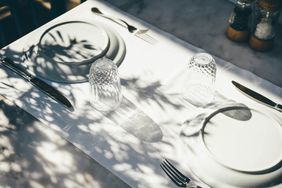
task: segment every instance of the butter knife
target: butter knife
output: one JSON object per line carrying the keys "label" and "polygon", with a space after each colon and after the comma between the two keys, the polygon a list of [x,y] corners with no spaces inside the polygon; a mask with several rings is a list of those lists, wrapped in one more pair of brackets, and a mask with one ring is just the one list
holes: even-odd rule
{"label": "butter knife", "polygon": [[69,109],[73,110],[73,106],[72,105],[66,97],[56,89],[47,83],[40,79],[32,75],[26,70],[12,61],[11,59],[7,58],[1,58],[1,64],[12,71],[20,76],[35,86],[47,95],[56,101],[63,105]]}
{"label": "butter knife", "polygon": [[256,100],[257,101],[270,107],[280,112],[282,112],[282,105],[277,103],[266,97],[246,87],[242,85],[235,81],[232,81],[232,84],[241,91],[249,97]]}

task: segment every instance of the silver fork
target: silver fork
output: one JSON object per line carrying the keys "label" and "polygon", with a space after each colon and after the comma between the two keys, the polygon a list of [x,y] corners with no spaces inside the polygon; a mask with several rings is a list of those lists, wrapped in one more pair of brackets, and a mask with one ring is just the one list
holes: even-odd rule
{"label": "silver fork", "polygon": [[176,185],[180,187],[197,188],[201,188],[201,187],[196,185],[193,180],[192,180],[183,174],[178,170],[166,159],[164,159],[160,165],[163,170],[167,175]]}
{"label": "silver fork", "polygon": [[[91,10],[93,13],[98,14],[101,16],[113,21],[119,24],[121,24],[127,28],[130,33],[144,33],[148,31],[148,29],[141,29],[137,28],[134,26],[129,24],[125,21],[119,18],[114,18],[103,13],[101,10],[96,7],[92,7]],[[121,22],[123,23],[120,23]]]}
{"label": "silver fork", "polygon": [[146,33],[150,30],[148,28],[144,29],[136,28],[135,26],[131,25],[125,21],[119,18],[116,18],[108,15],[104,13],[99,9],[96,7],[92,7],[91,10],[94,14],[99,15],[118,24],[124,27],[131,33],[143,40],[151,44],[153,44],[157,43],[156,39],[155,39],[151,36]]}

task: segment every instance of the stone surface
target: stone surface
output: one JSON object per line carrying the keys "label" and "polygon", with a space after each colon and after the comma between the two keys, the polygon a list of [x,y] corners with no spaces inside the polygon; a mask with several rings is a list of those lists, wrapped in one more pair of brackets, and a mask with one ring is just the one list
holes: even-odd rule
{"label": "stone surface", "polygon": [[65,140],[55,132],[41,123],[26,112],[17,107],[8,101],[0,99],[0,188],[51,188],[58,187],[79,188],[83,187],[85,188],[122,187],[129,187],[126,184],[92,159]]}
{"label": "stone surface", "polygon": [[225,37],[225,30],[228,24],[227,21],[230,14],[234,6],[235,5],[226,0],[174,0],[176,1],[168,0],[106,0],[106,1],[128,13],[133,15],[167,32],[172,34],[185,41],[203,49],[212,54],[232,63],[257,75],[281,87],[282,87],[282,76],[280,76],[282,72],[282,25],[279,25],[277,29],[277,37],[275,41],[275,47],[272,51],[266,52],[257,52],[251,49],[247,43],[236,43],[229,40]]}

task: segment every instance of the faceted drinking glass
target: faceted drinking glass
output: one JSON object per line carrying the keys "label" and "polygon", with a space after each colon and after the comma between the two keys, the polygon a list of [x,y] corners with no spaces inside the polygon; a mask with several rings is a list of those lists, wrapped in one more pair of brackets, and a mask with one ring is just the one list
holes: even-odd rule
{"label": "faceted drinking glass", "polygon": [[216,69],[216,65],[215,61],[212,56],[206,53],[196,53],[192,58],[188,65],[188,82],[185,89],[185,98],[191,103],[197,106],[202,106],[206,105],[210,103],[214,100],[215,87]]}
{"label": "faceted drinking glass", "polygon": [[111,60],[107,58],[103,58],[96,60],[91,66],[89,74],[89,79],[91,96],[91,100],[90,100],[94,108],[97,110],[105,112],[106,111],[110,111],[114,110],[119,106],[122,99],[120,79],[118,74],[118,70],[116,64]]}

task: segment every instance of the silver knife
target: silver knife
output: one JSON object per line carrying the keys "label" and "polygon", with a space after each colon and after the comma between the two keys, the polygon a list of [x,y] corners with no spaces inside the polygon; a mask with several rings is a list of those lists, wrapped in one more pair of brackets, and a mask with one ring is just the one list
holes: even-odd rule
{"label": "silver knife", "polygon": [[71,110],[73,110],[73,106],[72,105],[66,97],[56,89],[47,83],[40,79],[32,75],[26,70],[12,61],[11,59],[7,58],[1,58],[1,64],[20,76],[35,86],[50,97],[56,101],[60,103],[66,107]]}
{"label": "silver knife", "polygon": [[245,94],[253,99],[254,99],[259,102],[271,107],[272,108],[280,112],[282,112],[282,105],[277,103],[262,95],[242,85],[235,81],[232,81],[232,84],[241,91]]}

